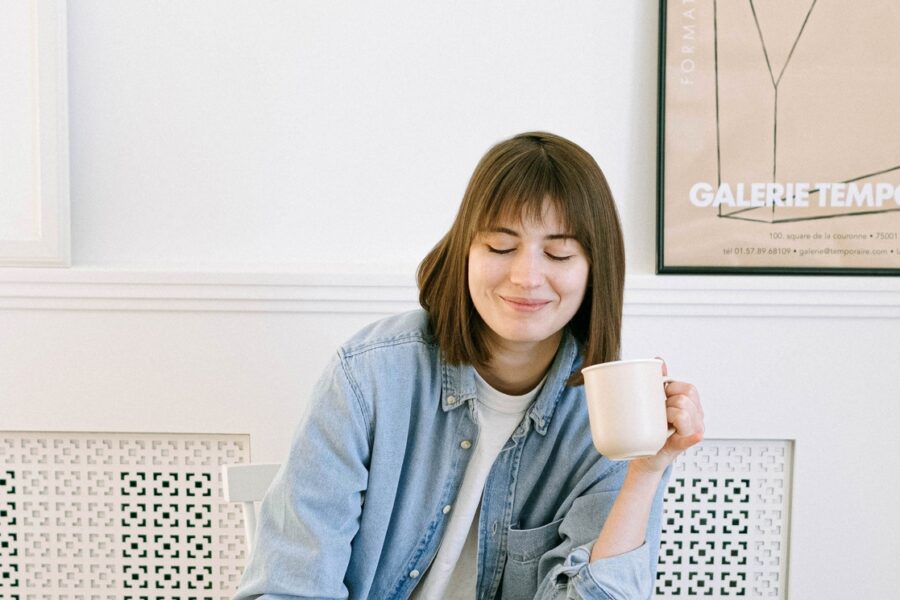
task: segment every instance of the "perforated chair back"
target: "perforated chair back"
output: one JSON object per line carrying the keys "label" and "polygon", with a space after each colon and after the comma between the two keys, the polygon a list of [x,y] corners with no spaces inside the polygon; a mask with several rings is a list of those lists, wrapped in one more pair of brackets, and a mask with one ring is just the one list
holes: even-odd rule
{"label": "perforated chair back", "polygon": [[255,541],[256,523],[256,513],[255,502],[261,501],[281,465],[275,463],[253,463],[249,464],[222,465],[223,489],[226,502],[241,502],[244,520],[245,537],[248,553],[252,550]]}

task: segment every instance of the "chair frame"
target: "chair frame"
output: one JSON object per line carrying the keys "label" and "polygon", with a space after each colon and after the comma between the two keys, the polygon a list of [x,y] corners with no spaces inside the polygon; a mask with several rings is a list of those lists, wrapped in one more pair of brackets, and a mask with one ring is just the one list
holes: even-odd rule
{"label": "chair frame", "polygon": [[263,499],[280,466],[278,463],[250,463],[248,464],[238,464],[222,465],[222,474],[224,497],[227,502],[237,502],[241,504],[243,513],[245,538],[248,554],[252,551],[256,538],[256,529],[257,525],[255,503]]}

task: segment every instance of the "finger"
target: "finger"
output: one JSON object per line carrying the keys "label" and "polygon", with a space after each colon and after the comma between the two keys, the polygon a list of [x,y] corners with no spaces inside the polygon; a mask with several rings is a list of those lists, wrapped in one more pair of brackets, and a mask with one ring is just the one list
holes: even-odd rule
{"label": "finger", "polygon": [[[666,404],[667,410],[667,417],[669,409],[677,411],[692,423],[689,428],[692,432],[697,431],[702,431],[704,426],[704,419],[702,414],[702,410],[695,401],[695,399],[685,395],[677,395],[667,398]],[[683,431],[682,434],[687,435],[688,431]]]}
{"label": "finger", "polygon": [[667,408],[678,408],[691,413],[695,412],[696,407],[691,398],[683,394],[676,394],[668,397],[666,400],[666,404]]}
{"label": "finger", "polygon": [[697,444],[703,440],[703,434],[699,432],[695,432],[689,436],[671,436],[667,442],[666,447],[668,450],[680,453]]}
{"label": "finger", "polygon": [[684,437],[692,435],[695,431],[695,421],[692,412],[680,406],[667,406],[666,413],[668,422],[675,430],[674,435]]}
{"label": "finger", "polygon": [[702,422],[705,418],[704,409],[698,394],[695,388],[694,393],[685,394],[691,399],[694,406],[694,409],[698,419]]}
{"label": "finger", "polygon": [[680,385],[675,385],[671,391],[671,396],[684,396],[689,399],[695,411],[701,420],[704,418],[704,412],[702,404],[699,397],[699,394],[694,386],[683,382],[679,382]]}
{"label": "finger", "polygon": [[702,431],[692,430],[688,433],[689,428],[680,430],[676,429],[675,433],[668,438],[664,447],[670,451],[680,453],[689,448],[702,441],[704,435]]}
{"label": "finger", "polygon": [[699,395],[696,388],[691,384],[686,382],[673,380],[666,387],[667,396],[680,395],[684,395],[693,397],[699,400]]}

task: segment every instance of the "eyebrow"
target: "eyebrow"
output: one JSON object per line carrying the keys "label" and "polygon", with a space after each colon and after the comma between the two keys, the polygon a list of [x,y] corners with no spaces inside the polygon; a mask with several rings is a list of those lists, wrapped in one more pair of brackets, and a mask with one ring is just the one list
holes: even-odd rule
{"label": "eyebrow", "polygon": [[[488,233],[500,233],[516,237],[520,237],[519,233],[514,230],[504,227],[497,227],[487,230]],[[573,234],[556,233],[545,236],[544,239],[553,240],[558,240],[577,239]]]}

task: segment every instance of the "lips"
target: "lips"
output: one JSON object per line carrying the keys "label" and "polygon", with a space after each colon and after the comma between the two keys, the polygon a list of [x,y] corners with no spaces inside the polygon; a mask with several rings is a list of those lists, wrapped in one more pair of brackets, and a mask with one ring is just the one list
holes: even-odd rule
{"label": "lips", "polygon": [[551,302],[548,300],[539,299],[505,296],[500,296],[506,305],[517,311],[524,312],[536,312]]}

